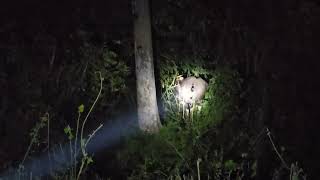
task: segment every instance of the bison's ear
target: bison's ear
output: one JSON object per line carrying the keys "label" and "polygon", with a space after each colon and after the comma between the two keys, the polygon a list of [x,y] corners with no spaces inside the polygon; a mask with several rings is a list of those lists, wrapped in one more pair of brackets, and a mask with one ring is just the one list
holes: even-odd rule
{"label": "bison's ear", "polygon": [[178,75],[175,79],[175,85],[177,85],[181,84],[181,83],[184,79],[184,77],[182,75]]}

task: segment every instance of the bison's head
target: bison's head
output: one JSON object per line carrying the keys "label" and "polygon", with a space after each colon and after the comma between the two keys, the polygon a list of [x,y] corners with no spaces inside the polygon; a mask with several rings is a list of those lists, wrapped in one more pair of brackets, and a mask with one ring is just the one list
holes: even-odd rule
{"label": "bison's head", "polygon": [[186,104],[189,106],[191,106],[196,103],[200,101],[203,97],[207,89],[208,85],[206,81],[205,81],[201,78],[192,77],[188,77],[184,79],[182,78],[178,79],[176,89],[177,96],[181,103]]}

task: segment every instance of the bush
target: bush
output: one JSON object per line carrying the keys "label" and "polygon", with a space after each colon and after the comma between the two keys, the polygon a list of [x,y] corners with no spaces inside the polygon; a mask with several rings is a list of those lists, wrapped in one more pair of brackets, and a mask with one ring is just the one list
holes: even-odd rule
{"label": "bush", "polygon": [[[226,179],[234,174],[247,157],[247,150],[249,138],[240,125],[239,111],[240,93],[242,80],[238,72],[228,67],[212,67],[200,58],[181,58],[183,61],[173,57],[161,59],[160,70],[160,76],[162,91],[163,115],[163,126],[158,134],[137,134],[135,137],[128,139],[124,150],[119,153],[118,158],[122,161],[123,169],[127,172],[130,179],[175,179],[203,177],[210,177],[214,179]],[[195,105],[189,110],[182,106],[175,97],[175,81],[178,76],[182,76],[186,77],[190,76],[201,77],[208,81],[208,89],[202,102]]]}

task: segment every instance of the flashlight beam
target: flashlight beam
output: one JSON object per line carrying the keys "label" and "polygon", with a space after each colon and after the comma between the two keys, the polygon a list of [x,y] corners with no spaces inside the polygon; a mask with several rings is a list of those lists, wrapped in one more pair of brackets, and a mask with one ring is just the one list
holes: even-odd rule
{"label": "flashlight beam", "polygon": [[[49,153],[48,152],[44,153],[39,156],[28,161],[22,167],[12,170],[8,170],[0,174],[0,180],[15,179],[30,179],[31,173],[33,177],[40,176],[47,176],[53,173],[63,173],[65,172],[74,165],[74,159],[78,159],[81,158],[80,149],[81,151],[80,144],[81,143],[73,141],[72,143],[68,143],[64,144],[60,150],[56,149]],[[136,120],[133,115],[129,117],[118,119],[106,125],[102,126],[100,130],[96,132],[94,136],[88,138],[92,138],[85,148],[88,154],[93,154],[98,152],[104,149],[108,148],[121,141],[122,138],[129,136],[133,134],[138,131]],[[72,145],[77,144],[78,151],[73,154],[67,153],[70,149],[70,144]],[[25,174],[22,173],[29,173]],[[51,159],[48,158],[51,157]]]}

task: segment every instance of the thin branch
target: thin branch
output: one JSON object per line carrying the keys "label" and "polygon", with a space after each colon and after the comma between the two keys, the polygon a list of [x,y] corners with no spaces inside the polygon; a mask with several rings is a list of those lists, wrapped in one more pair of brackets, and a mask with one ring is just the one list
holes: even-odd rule
{"label": "thin branch", "polygon": [[285,167],[286,169],[290,170],[289,166],[287,164],[283,158],[282,157],[275,145],[271,136],[271,133],[268,128],[266,128],[267,132],[267,136],[268,136],[271,143],[273,147],[273,148],[281,161]]}
{"label": "thin branch", "polygon": [[78,110],[78,115],[76,127],[76,135],[75,139],[74,148],[75,149],[74,152],[75,152],[74,155],[74,160],[75,166],[74,168],[76,171],[77,167],[77,162],[76,157],[77,159],[77,152],[78,154],[77,149],[77,143],[78,139],[77,141],[78,137],[79,125],[81,114],[80,110],[79,112]]}
{"label": "thin branch", "polygon": [[[80,136],[81,140],[80,138],[81,142],[80,141],[81,145],[81,147],[82,149],[84,144],[82,142],[83,138],[83,134],[84,128],[88,118],[91,113],[91,112],[95,106],[95,105],[97,102],[101,94],[103,86],[102,87],[103,79],[101,73],[102,72],[98,72],[100,77],[100,89],[98,94],[94,102],[86,116],[83,122],[81,130],[81,138]],[[83,153],[84,155],[84,151],[82,151]]]}
{"label": "thin branch", "polygon": [[92,134],[90,134],[88,140],[86,142],[84,147],[86,147],[92,138],[96,133],[98,130],[102,128],[103,124],[100,124],[98,128],[94,130]]}

